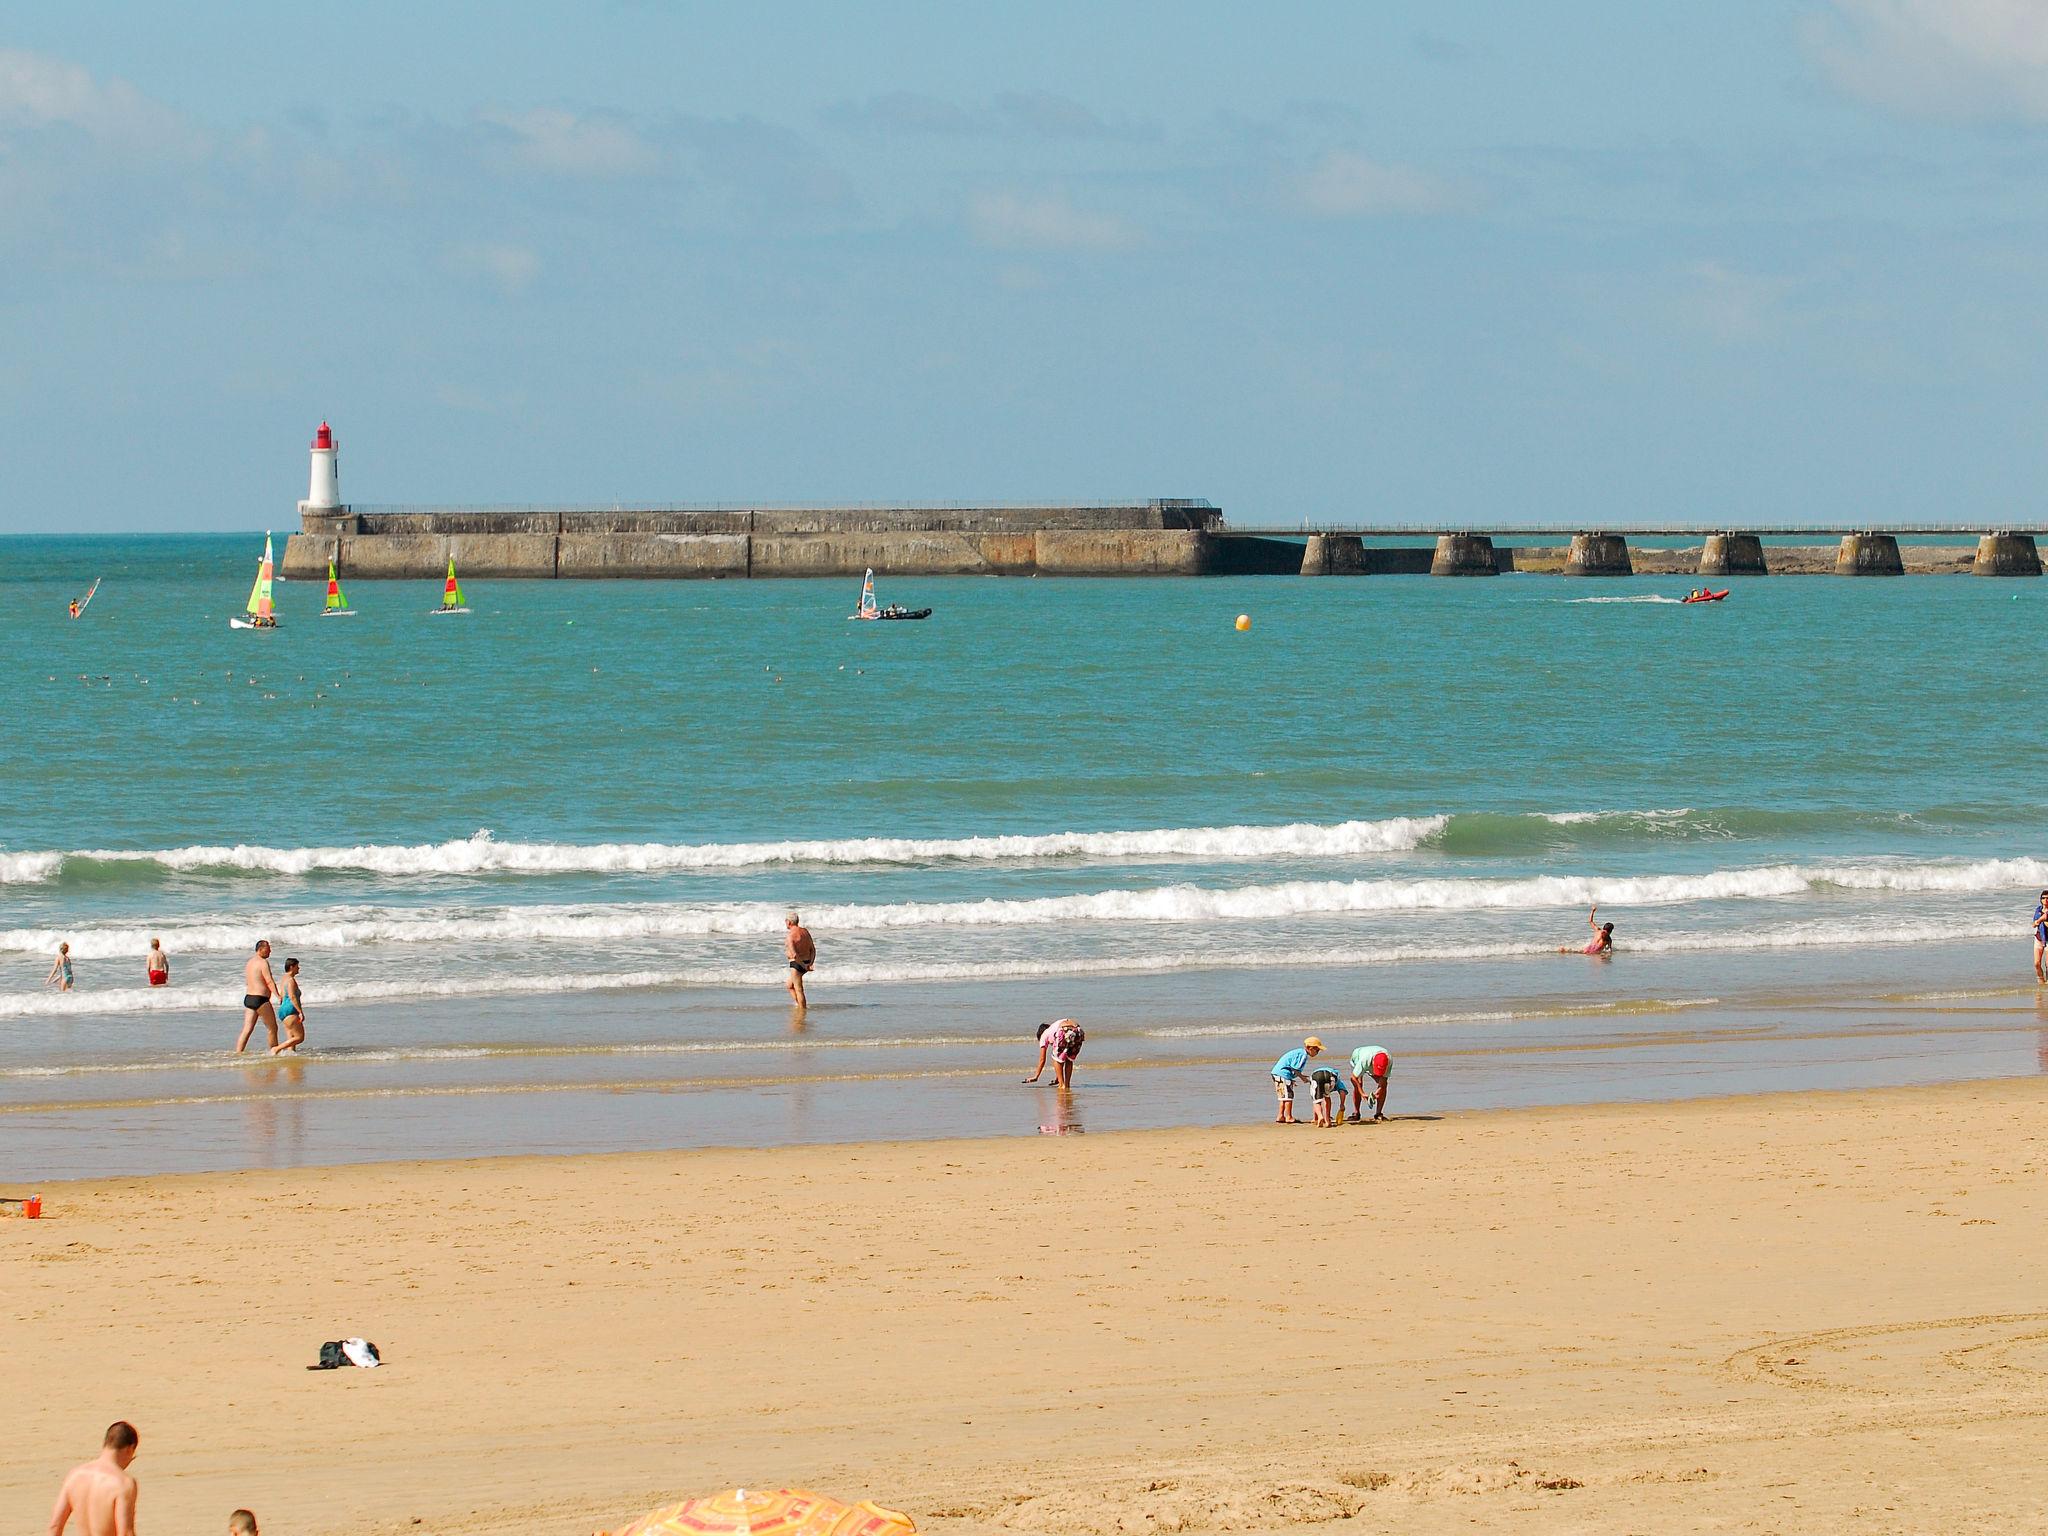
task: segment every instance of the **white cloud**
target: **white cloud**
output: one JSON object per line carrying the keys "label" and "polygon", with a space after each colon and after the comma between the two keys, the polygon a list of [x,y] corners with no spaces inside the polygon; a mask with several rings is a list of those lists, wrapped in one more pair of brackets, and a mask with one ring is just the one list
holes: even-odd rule
{"label": "white cloud", "polygon": [[1407,167],[1375,161],[1348,150],[1331,151],[1307,171],[1286,177],[1288,194],[1297,206],[1315,215],[1332,218],[1441,213],[1455,207],[1457,200],[1447,185],[1421,172]]}
{"label": "white cloud", "polygon": [[100,80],[82,67],[50,56],[17,49],[0,49],[0,129],[70,128],[107,143],[170,150],[196,148],[197,135],[179,115],[119,79]]}
{"label": "white cloud", "polygon": [[1739,343],[1760,339],[1776,328],[1781,316],[1782,305],[1795,286],[1790,279],[1738,270],[1716,261],[1695,262],[1683,272],[1685,285],[1680,302],[1684,317],[1722,343]]}
{"label": "white cloud", "polygon": [[475,243],[452,248],[447,255],[447,266],[457,274],[485,279],[507,296],[516,296],[529,288],[540,273],[541,262],[537,253],[529,247],[503,243]]}
{"label": "white cloud", "polygon": [[537,107],[516,111],[489,111],[478,114],[480,121],[496,132],[508,157],[518,165],[556,175],[575,178],[616,179],[647,174],[660,167],[661,154],[630,125],[616,118],[577,114],[560,108]]}
{"label": "white cloud", "polygon": [[1809,22],[1807,41],[1825,71],[1844,91],[1875,104],[1915,114],[2048,120],[2048,7],[2039,0],[1832,0],[1830,12]]}
{"label": "white cloud", "polygon": [[978,194],[968,208],[968,225],[977,241],[997,249],[1106,250],[1127,248],[1140,242],[1140,231],[1117,215],[1077,210],[1062,192],[1029,197],[1008,192]]}

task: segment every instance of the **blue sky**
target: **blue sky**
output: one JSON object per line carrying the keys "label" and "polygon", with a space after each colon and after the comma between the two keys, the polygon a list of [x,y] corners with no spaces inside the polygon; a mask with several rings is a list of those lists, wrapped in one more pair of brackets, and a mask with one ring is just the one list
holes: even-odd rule
{"label": "blue sky", "polygon": [[361,502],[857,501],[1209,495],[1236,521],[1627,522],[1630,517],[2034,520],[2048,459],[2048,6],[2021,0],[1727,0],[1714,4],[1002,4],[124,5],[73,2],[0,14],[0,531],[290,527],[312,428],[325,416],[341,435],[344,497]]}

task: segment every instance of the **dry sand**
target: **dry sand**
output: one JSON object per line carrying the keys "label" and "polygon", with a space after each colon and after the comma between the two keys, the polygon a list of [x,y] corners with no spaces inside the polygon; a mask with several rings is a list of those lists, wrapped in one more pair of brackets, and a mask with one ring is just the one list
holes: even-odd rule
{"label": "dry sand", "polygon": [[[1364,1531],[2038,1531],[2048,1524],[2048,1300],[2042,1285],[2048,1083],[2012,1080],[1932,1089],[1477,1115],[1324,1132],[1263,1126],[1096,1137],[490,1161],[112,1181],[47,1189],[49,1220],[0,1222],[1,1519],[10,1531],[39,1529],[59,1476],[118,1414],[141,1426],[141,1528],[214,1535],[237,1503],[255,1507],[267,1532],[586,1533],[674,1496],[738,1484],[871,1493],[938,1533],[1264,1530],[1334,1521]],[[307,1373],[320,1341],[356,1332],[381,1344],[386,1370]]]}

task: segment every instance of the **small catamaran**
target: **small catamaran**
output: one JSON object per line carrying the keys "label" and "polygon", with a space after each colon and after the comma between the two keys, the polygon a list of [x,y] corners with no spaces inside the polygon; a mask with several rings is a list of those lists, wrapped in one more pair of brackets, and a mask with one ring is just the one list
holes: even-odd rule
{"label": "small catamaran", "polygon": [[441,605],[429,613],[435,615],[466,614],[470,612],[456,574],[455,565],[452,555],[449,559]]}
{"label": "small catamaran", "polygon": [[328,566],[326,596],[321,617],[354,616],[356,611],[349,607],[338,581],[334,560],[330,558]]}
{"label": "small catamaran", "polygon": [[247,618],[231,617],[229,621],[233,629],[269,629],[277,626],[272,593],[274,574],[274,565],[271,534],[267,532],[264,550],[257,577],[250,594],[246,608]]}
{"label": "small catamaran", "polygon": [[69,606],[69,616],[74,619],[82,617],[97,591],[101,578],[96,578],[83,598],[72,600]]}
{"label": "small catamaran", "polygon": [[928,618],[933,611],[930,607],[911,611],[893,603],[886,608],[877,606],[874,591],[874,574],[871,568],[866,571],[857,612],[848,618],[856,620],[920,620]]}

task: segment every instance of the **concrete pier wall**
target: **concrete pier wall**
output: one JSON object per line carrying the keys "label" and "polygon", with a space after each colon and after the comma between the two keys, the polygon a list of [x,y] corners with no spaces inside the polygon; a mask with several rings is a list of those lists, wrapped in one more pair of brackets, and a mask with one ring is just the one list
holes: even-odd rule
{"label": "concrete pier wall", "polygon": [[1283,541],[1252,541],[1267,548],[1225,549],[1211,534],[1222,514],[1208,503],[1163,500],[1122,506],[888,509],[844,508],[617,509],[576,511],[444,510],[409,512],[345,509],[304,513],[302,531],[287,540],[281,570],[290,579],[315,579],[332,557],[344,579],[426,579],[441,576],[451,556],[462,574],[496,578],[857,576],[870,567],[897,575],[1012,574],[1121,575],[1200,575],[1229,570],[1298,569],[1300,545]]}

